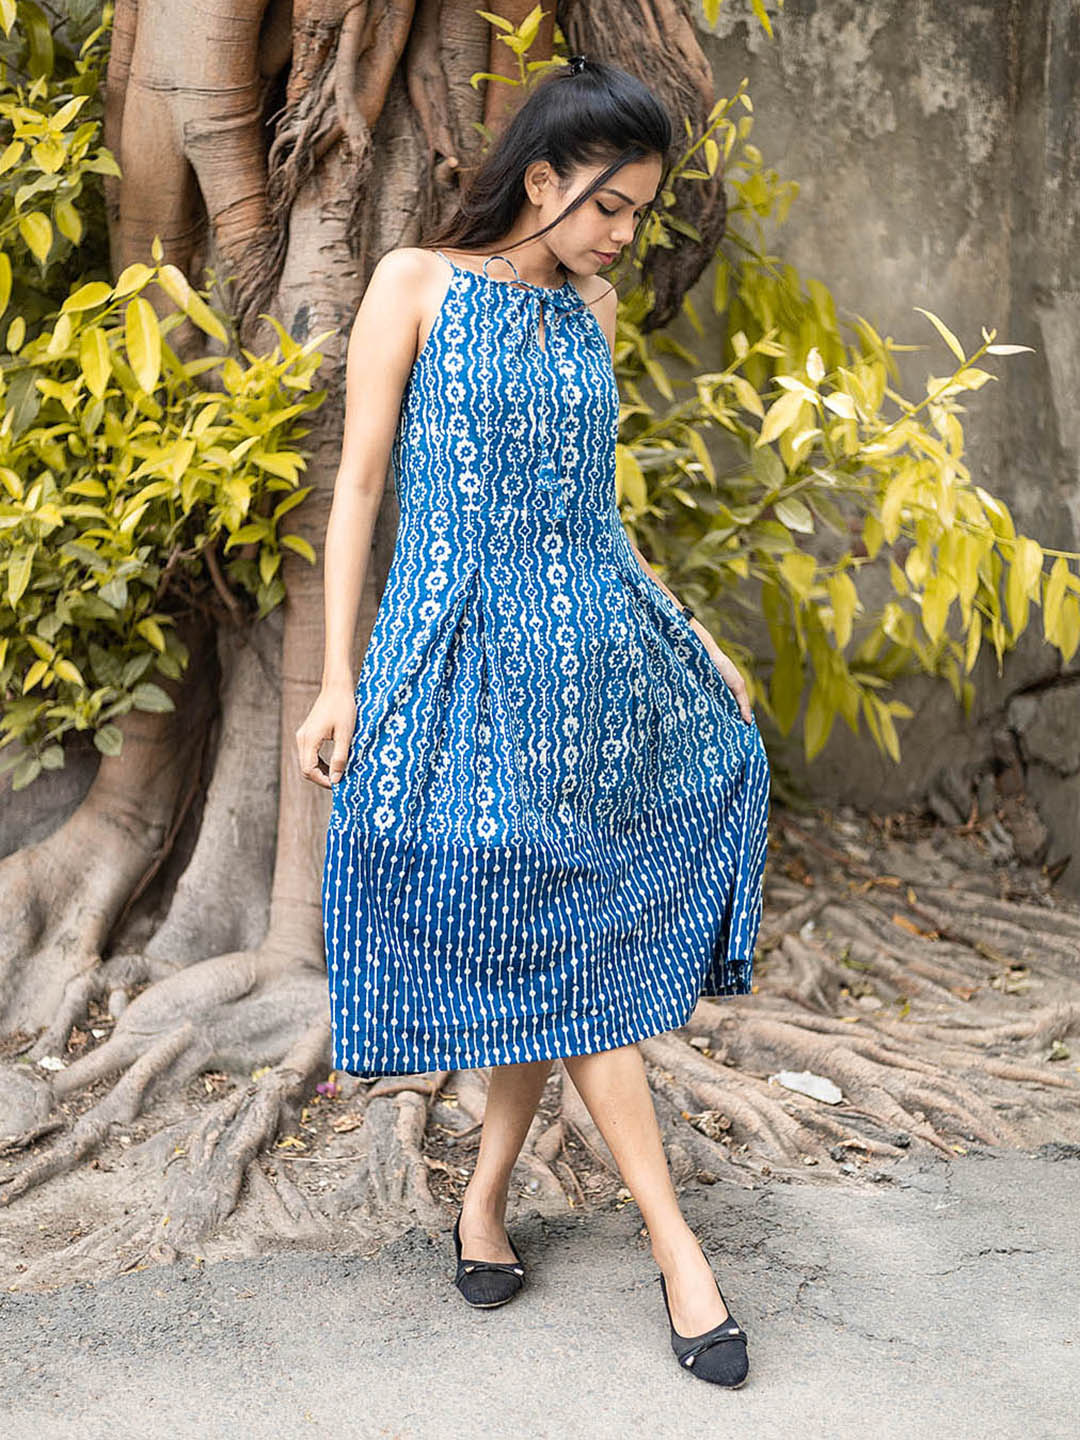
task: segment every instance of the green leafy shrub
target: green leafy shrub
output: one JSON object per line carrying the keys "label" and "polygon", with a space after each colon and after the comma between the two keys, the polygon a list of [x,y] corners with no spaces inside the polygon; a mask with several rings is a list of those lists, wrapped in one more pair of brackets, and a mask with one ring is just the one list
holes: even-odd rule
{"label": "green leafy shrub", "polygon": [[[693,374],[701,362],[668,330],[649,330],[653,300],[647,283],[637,283],[620,296],[614,362],[623,400],[616,456],[616,493],[626,527],[659,574],[688,601],[744,671],[753,700],[788,734],[802,713],[806,757],[820,753],[839,715],[856,734],[863,720],[877,745],[898,762],[900,750],[895,721],[912,713],[888,692],[899,676],[919,670],[945,678],[969,711],[975,694],[969,675],[987,639],[1000,661],[1029,626],[1031,605],[1041,606],[1044,638],[1068,662],[1080,644],[1080,578],[1068,563],[1080,558],[1018,534],[1006,504],[974,481],[965,462],[960,396],[997,378],[977,362],[1031,347],[996,343],[996,331],[982,329],[982,344],[968,354],[943,320],[923,309],[957,362],[946,375],[927,377],[925,397],[915,402],[901,395],[894,353],[918,347],[882,339],[869,321],[857,316],[853,340],[844,339],[829,289],[766,252],[762,222],[785,220],[800,187],[780,179],[750,140],[753,109],[745,78],[732,97],[718,99],[698,136],[685,116],[686,148],[667,173],[665,187],[639,229],[632,258],[638,267],[649,250],[703,237],[677,210],[676,183],[724,178],[732,193],[726,235],[713,260],[712,304],[726,357],[722,370]],[[567,57],[526,62],[543,13],[538,5],[519,25],[482,11],[518,60],[518,78],[486,76],[519,86]],[[891,597],[875,604],[860,572],[887,563]],[[688,295],[682,309],[699,336],[705,328]],[[690,380],[673,376],[661,357],[671,357],[692,371]],[[754,0],[754,12],[769,37],[774,32],[763,2]],[[714,25],[723,0],[705,0],[705,19]],[[556,26],[556,48],[565,50],[565,38]]]}
{"label": "green leafy shrub", "polygon": [[[165,711],[174,703],[154,677],[179,678],[190,659],[178,623],[188,614],[264,616],[284,598],[280,561],[287,548],[316,563],[311,544],[282,525],[310,491],[299,483],[306,461],[295,445],[307,432],[300,422],[326,395],[312,387],[326,333],[300,345],[269,315],[280,341],[267,355],[241,349],[227,319],[152,243],[152,264],[134,262],[110,282],[102,178],[121,174],[115,158],[101,143],[102,86],[114,6],[75,2],[55,30],[36,0],[0,0],[0,547],[0,746],[15,789],[64,762],[63,738],[69,731],[91,731],[98,750],[113,756],[123,748],[118,719],[130,710]],[[226,351],[182,360],[168,338],[187,318]]]}
{"label": "green leafy shrub", "polygon": [[[1030,606],[1042,606],[1043,636],[1068,662],[1080,644],[1080,578],[1067,563],[1080,557],[1017,534],[1008,506],[975,481],[965,463],[961,396],[997,378],[978,363],[986,355],[1013,355],[1031,347],[996,343],[996,331],[983,329],[981,345],[968,354],[945,323],[921,306],[956,361],[947,374],[928,376],[925,397],[915,402],[901,395],[894,353],[916,347],[882,339],[869,321],[857,316],[853,341],[844,340],[827,287],[763,252],[761,220],[785,215],[798,187],[781,184],[748,139],[753,116],[744,81],[734,97],[716,102],[707,132],[692,144],[676,171],[691,179],[711,176],[721,162],[734,195],[727,236],[714,262],[712,297],[726,352],[724,369],[674,381],[659,357],[669,354],[693,368],[697,358],[669,334],[647,335],[642,324],[651,306],[645,286],[635,287],[621,311],[616,363],[625,404],[617,457],[618,487],[626,521],[667,581],[691,602],[741,662],[754,696],[786,734],[803,712],[804,751],[810,760],[821,751],[839,715],[856,734],[861,723],[895,761],[901,757],[895,720],[912,712],[887,692],[898,677],[918,670],[944,677],[969,711],[975,694],[969,675],[987,639],[1000,660],[1030,624]],[[672,244],[669,229],[693,230],[660,210],[651,215],[640,246]],[[882,603],[870,604],[859,572],[886,563],[892,595]],[[772,653],[759,654],[742,639],[764,615]],[[646,378],[668,404],[660,410],[644,394]],[[700,334],[704,327],[688,298],[683,309]],[[741,229],[748,220],[759,230],[753,239]],[[694,393],[678,399],[679,383]],[[686,166],[696,153],[701,169]]]}
{"label": "green leafy shrub", "polygon": [[[108,275],[108,261],[101,177],[121,174],[115,159],[101,143],[103,112],[102,92],[113,6],[69,5],[65,24],[54,31],[44,11],[32,0],[0,0],[0,316],[10,306],[33,331],[79,278],[98,272]],[[73,49],[67,36],[82,37]]]}
{"label": "green leafy shrub", "polygon": [[[298,484],[306,460],[293,446],[307,431],[297,422],[326,395],[311,388],[321,335],[300,346],[272,319],[281,342],[267,355],[209,355],[182,363],[166,338],[185,316],[219,342],[229,339],[222,319],[174,266],[162,264],[160,243],[154,242],[155,265],[132,264],[111,284],[92,280],[71,293],[48,328],[24,341],[18,317],[9,327],[0,401],[0,693],[4,698],[0,746],[20,742],[13,784],[18,788],[64,760],[60,738],[70,729],[94,730],[94,742],[106,755],[119,753],[122,736],[114,720],[131,709],[170,710],[172,701],[151,675],[179,678],[189,656],[176,630],[176,614],[200,608],[215,614],[237,605],[230,586],[244,593],[259,617],[284,598],[280,569],[283,546],[316,561],[307,540],[279,528],[311,489]],[[176,307],[160,319],[143,292],[156,281]]]}

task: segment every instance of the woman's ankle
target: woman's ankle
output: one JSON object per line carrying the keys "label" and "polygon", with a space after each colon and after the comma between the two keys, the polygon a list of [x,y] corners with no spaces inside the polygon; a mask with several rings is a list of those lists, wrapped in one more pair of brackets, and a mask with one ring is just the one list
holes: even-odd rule
{"label": "woman's ankle", "polygon": [[654,1261],[663,1271],[671,1270],[688,1261],[697,1259],[702,1253],[700,1245],[688,1224],[677,1221],[651,1236],[651,1250]]}
{"label": "woman's ankle", "polygon": [[482,1180],[470,1179],[465,1188],[462,1200],[462,1208],[478,1216],[487,1216],[504,1221],[508,1195],[507,1190],[497,1186],[488,1185]]}

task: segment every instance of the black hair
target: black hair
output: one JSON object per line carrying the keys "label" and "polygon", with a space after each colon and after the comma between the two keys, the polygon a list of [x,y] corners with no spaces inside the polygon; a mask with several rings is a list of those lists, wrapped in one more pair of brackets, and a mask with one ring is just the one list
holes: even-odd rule
{"label": "black hair", "polygon": [[[531,163],[546,160],[564,184],[577,166],[610,162],[550,224],[507,247],[513,249],[544,234],[611,179],[626,164],[658,154],[665,169],[673,137],[672,121],[664,105],[642,81],[616,66],[578,56],[569,64],[543,74],[468,182],[454,211],[419,248],[442,246],[471,251],[493,245],[509,232],[524,202],[524,172]],[[639,226],[652,210],[652,204],[643,211]]]}

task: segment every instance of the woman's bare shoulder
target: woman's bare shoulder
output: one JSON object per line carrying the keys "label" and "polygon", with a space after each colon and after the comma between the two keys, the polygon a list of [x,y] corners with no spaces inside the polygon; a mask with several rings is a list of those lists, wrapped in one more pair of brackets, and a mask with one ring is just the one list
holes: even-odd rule
{"label": "woman's bare shoulder", "polygon": [[573,282],[585,302],[599,317],[610,313],[613,318],[617,308],[618,294],[611,281],[599,274],[579,276]]}
{"label": "woman's bare shoulder", "polygon": [[377,273],[384,283],[400,284],[411,287],[446,269],[446,262],[440,259],[432,250],[410,246],[402,246],[386,251],[381,257],[372,273],[372,281]]}

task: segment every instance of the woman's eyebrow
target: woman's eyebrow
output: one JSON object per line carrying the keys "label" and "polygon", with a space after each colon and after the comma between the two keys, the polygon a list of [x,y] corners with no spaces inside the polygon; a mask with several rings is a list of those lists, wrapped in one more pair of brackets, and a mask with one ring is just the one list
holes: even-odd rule
{"label": "woman's eyebrow", "polygon": [[[609,193],[617,196],[626,203],[634,204],[632,198],[610,186],[601,187],[601,193]],[[634,208],[646,208],[649,202],[642,202]]]}

